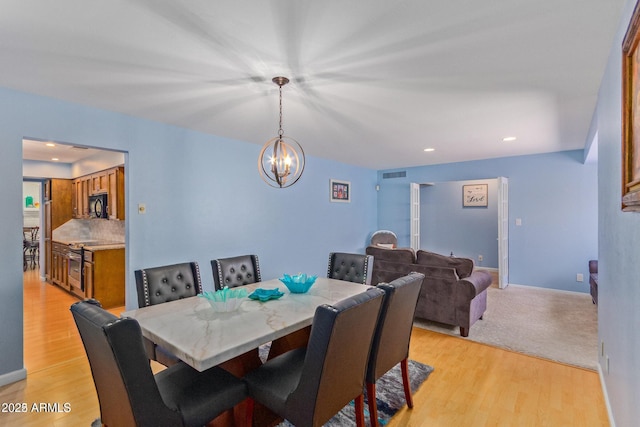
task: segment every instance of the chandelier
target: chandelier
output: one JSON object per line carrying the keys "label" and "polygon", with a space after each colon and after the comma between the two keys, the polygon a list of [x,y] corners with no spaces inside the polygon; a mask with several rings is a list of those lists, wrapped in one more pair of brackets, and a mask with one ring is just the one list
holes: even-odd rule
{"label": "chandelier", "polygon": [[272,187],[281,188],[285,188],[291,186],[297,182],[301,176],[303,172],[305,164],[305,158],[303,149],[295,139],[285,136],[282,127],[282,87],[290,81],[285,77],[275,77],[271,80],[279,86],[279,126],[278,135],[266,142],[261,151],[258,160],[258,169],[263,180]]}

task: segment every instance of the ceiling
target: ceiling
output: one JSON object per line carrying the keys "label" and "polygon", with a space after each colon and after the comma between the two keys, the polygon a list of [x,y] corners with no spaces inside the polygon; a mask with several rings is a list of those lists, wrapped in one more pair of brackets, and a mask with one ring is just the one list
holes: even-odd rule
{"label": "ceiling", "polygon": [[[205,132],[260,145],[278,133],[278,93],[272,77],[282,75],[292,79],[283,89],[284,132],[299,141],[307,154],[374,169],[384,169],[584,148],[596,101],[597,93],[625,0],[495,0],[489,1],[381,0],[108,0],[4,0],[0,17],[0,85]],[[75,144],[91,145],[91,141],[68,141]],[[517,137],[517,141],[503,142],[508,135]]]}
{"label": "ceiling", "polygon": [[23,139],[23,160],[29,160],[51,162],[68,163],[72,164],[81,160],[98,154],[101,150],[79,146],[55,143],[53,146],[50,141],[41,141],[37,140]]}

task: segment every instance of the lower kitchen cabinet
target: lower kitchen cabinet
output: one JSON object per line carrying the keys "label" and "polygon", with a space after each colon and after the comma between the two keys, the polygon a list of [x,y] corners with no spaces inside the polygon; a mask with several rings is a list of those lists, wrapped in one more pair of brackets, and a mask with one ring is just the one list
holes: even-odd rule
{"label": "lower kitchen cabinet", "polygon": [[51,267],[50,276],[51,282],[66,290],[70,290],[68,279],[68,261],[69,249],[67,245],[55,242],[53,241],[51,251]]}
{"label": "lower kitchen cabinet", "polygon": [[110,308],[125,305],[125,249],[108,249],[93,251],[85,250],[84,255],[84,289],[86,298],[93,298],[99,301],[104,308]]}

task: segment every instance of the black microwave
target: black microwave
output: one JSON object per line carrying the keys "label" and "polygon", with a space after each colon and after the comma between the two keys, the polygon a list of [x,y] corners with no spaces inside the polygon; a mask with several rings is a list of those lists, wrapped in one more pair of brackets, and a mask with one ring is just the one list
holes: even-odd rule
{"label": "black microwave", "polygon": [[108,219],[109,216],[108,211],[108,197],[107,193],[98,194],[89,196],[89,214],[90,218]]}

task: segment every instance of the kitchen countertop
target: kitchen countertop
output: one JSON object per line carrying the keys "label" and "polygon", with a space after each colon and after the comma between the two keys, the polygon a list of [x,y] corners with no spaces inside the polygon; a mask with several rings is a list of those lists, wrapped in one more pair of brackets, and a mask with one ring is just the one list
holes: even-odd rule
{"label": "kitchen countertop", "polygon": [[105,250],[124,249],[126,244],[123,242],[101,241],[99,240],[75,240],[69,241],[57,240],[53,240],[53,242],[58,243],[69,246],[82,244],[83,249],[93,251]]}

